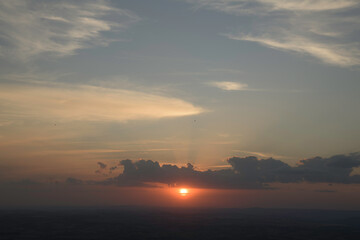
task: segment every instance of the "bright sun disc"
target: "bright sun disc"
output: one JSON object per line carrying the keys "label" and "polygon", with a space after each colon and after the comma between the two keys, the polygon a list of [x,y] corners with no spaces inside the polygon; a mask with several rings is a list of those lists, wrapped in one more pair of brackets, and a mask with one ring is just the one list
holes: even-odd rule
{"label": "bright sun disc", "polygon": [[179,191],[180,194],[188,194],[188,189],[184,188],[181,188]]}

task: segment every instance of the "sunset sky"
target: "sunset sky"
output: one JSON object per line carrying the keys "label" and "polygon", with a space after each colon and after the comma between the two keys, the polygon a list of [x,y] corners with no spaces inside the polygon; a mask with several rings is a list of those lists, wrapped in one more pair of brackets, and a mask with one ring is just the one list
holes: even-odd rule
{"label": "sunset sky", "polygon": [[[238,207],[286,207],[360,209],[360,93],[360,4],[358,0],[125,0],[111,0],[1,0],[0,6],[0,189],[7,197],[0,199],[0,206],[17,205],[98,205],[134,204],[147,205]],[[187,187],[190,193],[182,199],[176,187]]]}

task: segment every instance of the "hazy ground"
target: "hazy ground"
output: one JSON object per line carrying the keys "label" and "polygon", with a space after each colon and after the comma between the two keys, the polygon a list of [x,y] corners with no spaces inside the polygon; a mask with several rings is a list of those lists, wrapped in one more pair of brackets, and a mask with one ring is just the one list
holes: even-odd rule
{"label": "hazy ground", "polygon": [[0,210],[0,240],[13,239],[19,240],[24,239],[288,239],[347,239],[359,239],[360,233],[360,211],[291,210],[269,209],[212,209],[148,208],[120,207],[118,208],[64,208],[21,210]]}

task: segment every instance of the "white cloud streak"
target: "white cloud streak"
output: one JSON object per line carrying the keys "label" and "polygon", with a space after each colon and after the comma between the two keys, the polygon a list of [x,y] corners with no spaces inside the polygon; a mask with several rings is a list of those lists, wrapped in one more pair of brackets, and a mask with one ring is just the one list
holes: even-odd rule
{"label": "white cloud streak", "polygon": [[57,88],[41,86],[29,87],[10,86],[3,88],[0,92],[1,110],[0,114],[3,119],[34,119],[52,121],[104,121],[125,122],[129,120],[146,119],[156,119],[172,117],[177,117],[200,114],[205,110],[195,106],[188,102],[179,99],[150,94],[141,92],[118,89],[111,89],[89,86],[84,86],[73,88]]}
{"label": "white cloud streak", "polygon": [[224,90],[228,91],[232,91],[247,90],[248,85],[243,83],[234,82],[230,82],[226,81],[222,82],[221,81],[219,82],[212,82],[210,83],[211,85],[221,89]]}
{"label": "white cloud streak", "polygon": [[245,0],[186,0],[192,3],[198,8],[204,8],[224,12],[228,14],[252,18],[252,25],[247,29],[243,26],[239,26],[241,30],[232,33],[222,34],[232,39],[237,40],[254,42],[271,48],[308,55],[319,59],[324,63],[346,67],[360,65],[360,45],[358,41],[358,35],[360,31],[360,2],[353,0]]}
{"label": "white cloud streak", "polygon": [[313,41],[310,39],[302,38],[297,36],[291,37],[290,36],[285,39],[277,39],[265,36],[257,36],[255,37],[250,35],[246,36],[238,36],[228,35],[229,39],[248,41],[252,42],[256,42],[265,46],[276,49],[295,52],[300,53],[308,54],[318,58],[327,63],[337,65],[343,66],[360,65],[360,52],[356,45],[352,46],[339,44],[335,44],[331,45]]}
{"label": "white cloud streak", "polygon": [[124,29],[141,18],[129,11],[112,7],[105,0],[53,1],[18,0],[2,0],[0,4],[0,56],[10,57],[23,60],[27,60],[45,53],[57,56],[63,56],[75,54],[77,50],[99,45],[105,46],[114,39],[105,38],[102,33],[112,31],[116,31]]}
{"label": "white cloud streak", "polygon": [[354,0],[186,0],[187,2],[195,4],[197,8],[207,8],[222,11],[227,13],[236,14],[242,14],[246,13],[260,15],[260,11],[269,12],[281,10],[314,12],[321,11],[335,10],[353,7],[359,5],[358,1]]}
{"label": "white cloud streak", "polygon": [[264,3],[270,5],[271,9],[274,10],[279,10],[279,9],[295,11],[316,11],[335,10],[339,9],[348,8],[356,5],[358,1],[352,0],[258,0],[259,2]]}

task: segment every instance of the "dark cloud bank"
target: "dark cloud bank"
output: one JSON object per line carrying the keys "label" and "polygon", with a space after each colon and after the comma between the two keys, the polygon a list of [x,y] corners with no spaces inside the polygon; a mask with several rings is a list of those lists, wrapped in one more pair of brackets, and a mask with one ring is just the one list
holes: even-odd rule
{"label": "dark cloud bank", "polygon": [[[125,186],[145,186],[150,187],[157,183],[167,184],[170,186],[186,186],[204,188],[246,189],[255,189],[270,188],[269,183],[298,183],[302,182],[321,183],[342,183],[346,184],[355,183],[360,183],[360,175],[352,175],[353,168],[360,166],[360,152],[347,155],[337,155],[327,158],[318,157],[302,160],[294,168],[281,161],[272,158],[266,159],[259,159],[253,156],[241,158],[239,157],[233,157],[228,159],[231,168],[222,170],[212,170],[202,171],[196,170],[192,164],[188,163],[186,167],[179,167],[175,165],[166,164],[160,165],[157,161],[147,160],[134,161],[130,160],[123,160],[118,164],[124,168],[123,173],[116,177],[100,182],[86,182],[92,184],[99,184]],[[82,182],[69,177],[67,183],[78,184]]]}

